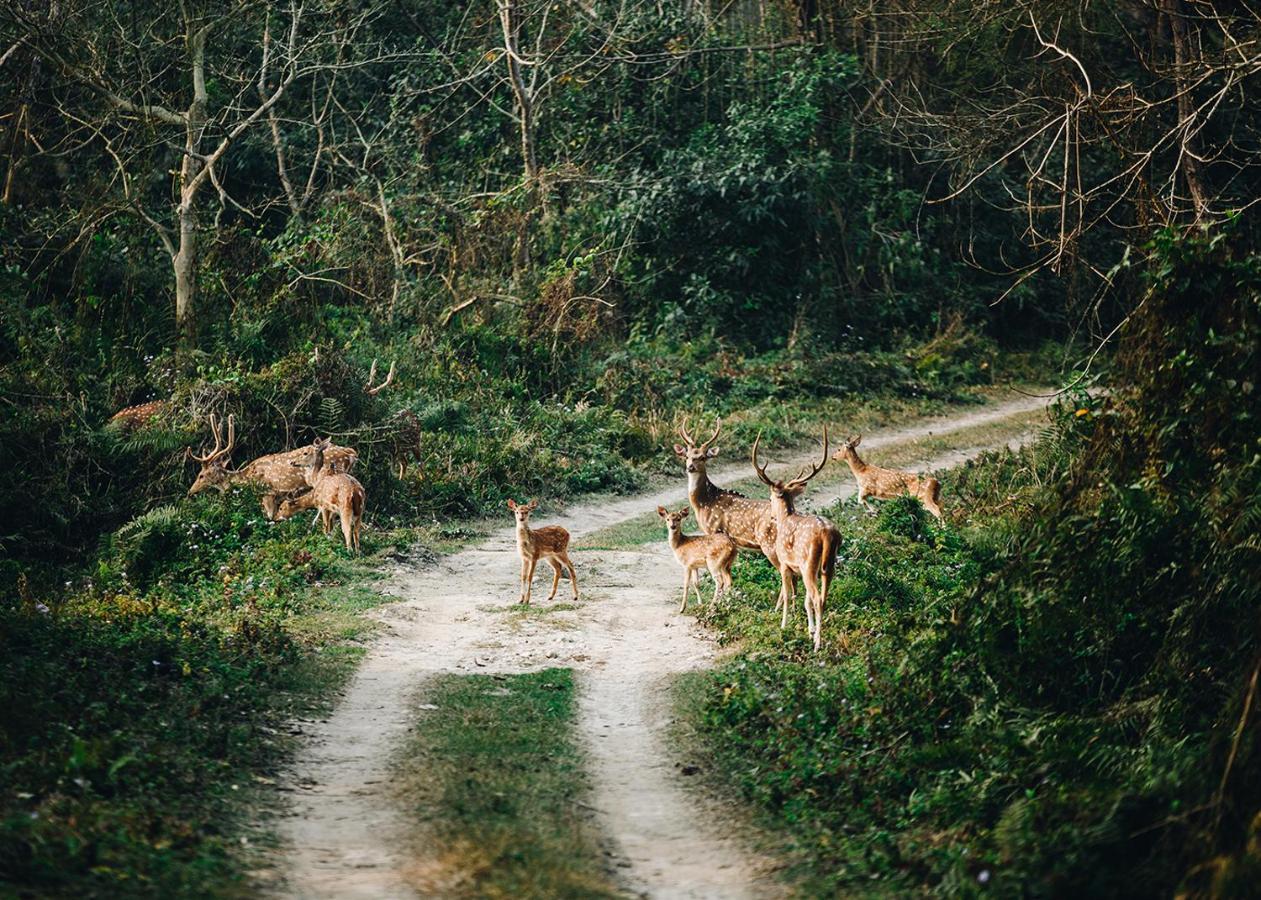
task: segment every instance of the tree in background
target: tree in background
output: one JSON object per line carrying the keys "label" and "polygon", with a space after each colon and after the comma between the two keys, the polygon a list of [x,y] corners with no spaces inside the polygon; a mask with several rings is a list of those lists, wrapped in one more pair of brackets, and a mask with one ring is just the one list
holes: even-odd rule
{"label": "tree in background", "polygon": [[[254,215],[230,194],[221,173],[246,132],[265,121],[271,126],[280,180],[294,214],[308,201],[314,184],[315,164],[301,197],[289,180],[277,109],[287,92],[300,82],[329,82],[341,70],[381,61],[347,52],[365,50],[359,39],[379,10],[371,7],[338,11],[335,5],[293,3],[275,8],[245,3],[198,3],[187,0],[176,5],[95,3],[8,5],[0,20],[11,54],[23,51],[32,58],[31,88],[39,91],[46,107],[38,142],[42,153],[63,156],[91,154],[114,169],[97,184],[98,206],[85,212],[88,230],[125,209],[148,224],[169,258],[174,286],[174,318],[179,333],[189,342],[196,331],[201,232],[208,227],[217,233],[222,212],[229,207]],[[205,193],[212,189],[218,195],[218,213],[207,223]],[[328,107],[312,110],[309,125],[318,129]],[[42,84],[36,59],[52,72],[51,83]],[[32,125],[24,115],[17,127],[30,140]]]}

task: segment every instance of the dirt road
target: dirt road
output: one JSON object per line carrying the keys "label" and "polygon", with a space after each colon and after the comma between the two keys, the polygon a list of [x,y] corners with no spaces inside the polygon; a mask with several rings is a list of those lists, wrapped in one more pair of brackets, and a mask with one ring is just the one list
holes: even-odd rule
{"label": "dirt road", "polygon": [[[663,540],[625,551],[579,551],[574,554],[583,596],[579,604],[543,615],[521,616],[514,608],[518,567],[510,517],[505,513],[505,527],[475,547],[444,558],[435,568],[397,573],[386,590],[400,598],[376,614],[384,626],[336,709],[326,721],[308,723],[309,738],[289,777],[296,801],[279,828],[284,845],[281,895],[305,898],[409,898],[423,895],[423,861],[411,858],[411,829],[395,803],[390,784],[394,754],[403,742],[416,694],[432,674],[454,672],[516,672],[554,666],[573,667],[580,675],[579,727],[590,758],[594,805],[614,871],[628,893],[658,897],[766,897],[778,893],[767,864],[724,833],[721,815],[684,788],[666,737],[669,712],[667,689],[673,675],[711,665],[716,648],[690,615],[676,615],[681,576]],[[540,521],[561,523],[577,538],[683,498],[682,478],[677,486],[653,494],[589,504]],[[863,438],[867,452],[934,433],[940,436],[1007,419],[1040,406],[1043,401],[1024,398]],[[812,494],[814,507],[854,492],[849,479]],[[950,451],[920,464],[921,469],[952,466],[981,448]],[[712,471],[715,481],[747,477],[747,463],[740,461]],[[535,603],[542,604],[551,579],[536,578]]]}

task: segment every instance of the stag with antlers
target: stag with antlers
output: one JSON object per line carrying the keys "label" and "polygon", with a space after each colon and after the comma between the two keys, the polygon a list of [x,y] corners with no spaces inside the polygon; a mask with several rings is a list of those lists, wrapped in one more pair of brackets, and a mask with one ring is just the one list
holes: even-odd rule
{"label": "stag with antlers", "polygon": [[[229,468],[236,439],[234,415],[229,415],[227,425],[227,437],[225,442],[218,417],[211,413],[209,420],[214,442],[213,449],[200,455],[187,451],[187,457],[201,464],[201,470],[187,493],[192,496],[211,488],[223,491],[236,484],[254,484],[266,489],[261,503],[268,518],[275,518],[283,500],[310,490],[302,470],[294,468],[293,463],[304,459],[308,451],[304,448],[258,457],[238,470]],[[342,447],[329,447],[324,456],[324,466],[347,472],[352,468],[359,455],[354,449]]]}
{"label": "stag with antlers", "polygon": [[[823,469],[830,457],[826,425],[823,430],[823,454],[819,463],[802,469],[792,480],[773,480],[767,476],[765,465],[759,465],[760,432],[752,449],[752,464],[760,480],[770,489],[770,504],[776,520],[776,551],[781,579],[781,597],[791,597],[794,592],[793,578],[800,574],[805,586],[807,623],[816,651],[820,649],[823,611],[834,572],[840,538],[839,531],[829,520],[820,516],[798,514],[795,510],[795,499],[803,492],[805,485]],[[784,602],[782,626],[787,624],[789,602]]]}
{"label": "stag with antlers", "polygon": [[[719,487],[710,480],[706,471],[707,462],[719,454],[719,448],[713,445],[721,433],[722,422],[719,418],[712,436],[698,445],[689,432],[686,419],[679,427],[678,432],[685,444],[674,444],[674,452],[683,460],[688,480],[688,498],[702,532],[706,534],[726,534],[741,549],[761,551],[776,569],[780,569],[776,548],[776,521],[769,502],[750,498],[738,492]],[[786,603],[786,595],[781,590],[775,609]]]}

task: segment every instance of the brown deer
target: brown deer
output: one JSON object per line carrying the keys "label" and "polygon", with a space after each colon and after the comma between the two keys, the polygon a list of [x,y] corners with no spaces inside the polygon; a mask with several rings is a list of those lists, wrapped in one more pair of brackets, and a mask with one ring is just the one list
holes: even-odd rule
{"label": "brown deer", "polygon": [[[795,478],[787,481],[770,479],[758,461],[760,433],[755,441],[752,452],[752,464],[759,478],[770,490],[770,503],[777,519],[776,547],[782,583],[781,595],[789,599],[795,593],[794,576],[800,575],[805,585],[807,622],[817,652],[821,646],[822,615],[834,572],[840,537],[838,530],[829,520],[820,516],[796,514],[794,506],[796,498],[802,493],[807,483],[824,468],[828,460],[828,436],[826,425],[823,430],[823,454],[820,463],[809,467],[809,473],[803,468]],[[787,624],[789,603],[785,602],[781,627]]]}
{"label": "brown deer", "polygon": [[858,498],[866,510],[873,510],[866,498],[890,499],[906,494],[917,497],[928,512],[941,521],[942,515],[940,503],[940,483],[936,478],[918,475],[903,471],[872,465],[863,461],[857,451],[862,435],[853,436],[834,453],[833,459],[846,461],[853,474],[858,486]]}
{"label": "brown deer", "polygon": [[[237,484],[255,484],[264,488],[263,507],[269,518],[275,518],[276,512],[286,495],[306,492],[309,487],[302,472],[292,466],[294,462],[305,460],[308,450],[304,448],[259,457],[239,469],[230,469],[231,454],[235,446],[235,422],[233,414],[228,416],[226,443],[223,438],[218,418],[211,413],[210,425],[215,444],[210,452],[199,456],[188,451],[187,456],[201,464],[201,470],[187,494],[192,496],[212,488],[222,492]],[[343,447],[330,447],[324,454],[325,463],[350,471],[358,457],[356,450]]]}
{"label": "brown deer", "polygon": [[686,535],[682,533],[682,521],[692,512],[688,506],[677,512],[670,512],[661,506],[657,506],[657,514],[666,522],[669,544],[676,558],[684,570],[683,594],[679,612],[684,612],[687,602],[689,585],[694,588],[698,604],[702,602],[699,587],[700,570],[707,568],[715,583],[714,602],[732,585],[731,569],[737,554],[736,543],[727,534],[701,535]]}
{"label": "brown deer", "polygon": [[287,500],[280,505],[279,518],[285,518],[302,509],[318,509],[325,534],[330,533],[332,514],[337,513],[347,550],[359,552],[362,521],[365,504],[365,492],[359,481],[327,460],[328,452],[332,447],[331,440],[317,438],[310,447],[302,451],[304,457],[291,463],[292,467],[301,469],[302,475],[312,490]]}
{"label": "brown deer", "polygon": [[518,551],[521,559],[520,590],[520,603],[528,605],[531,598],[532,581],[536,566],[540,558],[546,559],[554,570],[554,578],[552,588],[547,600],[552,600],[557,592],[563,568],[568,570],[575,601],[579,596],[575,568],[567,553],[570,536],[567,530],[560,526],[552,525],[533,529],[529,527],[529,516],[539,505],[535,498],[524,504],[518,504],[512,499],[508,499],[507,506],[514,514],[516,521],[516,534]]}
{"label": "brown deer", "polygon": [[163,399],[158,399],[137,405],[129,406],[118,411],[107,421],[107,426],[126,432],[135,431],[148,425],[154,419],[165,413],[169,402]]}
{"label": "brown deer", "polygon": [[[720,418],[712,435],[699,446],[688,432],[686,419],[679,427],[679,435],[686,444],[674,444],[674,451],[684,462],[688,480],[688,500],[696,515],[698,525],[705,534],[725,534],[741,549],[760,550],[778,571],[780,567],[776,551],[776,521],[769,501],[750,498],[738,492],[717,486],[709,478],[706,471],[707,462],[718,455],[720,449],[712,445],[721,432],[722,423]],[[786,601],[782,592],[777,601],[776,610]]]}

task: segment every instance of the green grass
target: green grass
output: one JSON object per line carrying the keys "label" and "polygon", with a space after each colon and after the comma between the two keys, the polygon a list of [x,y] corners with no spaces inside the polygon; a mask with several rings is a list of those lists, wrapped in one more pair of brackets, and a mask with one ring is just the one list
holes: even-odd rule
{"label": "green grass", "polygon": [[601,851],[584,800],[589,787],[574,730],[575,684],[570,669],[551,669],[523,675],[441,676],[425,690],[414,737],[397,758],[402,797],[421,828],[414,886],[425,896],[511,898],[620,897],[603,868]]}
{"label": "green grass", "polygon": [[913,499],[884,503],[877,518],[861,514],[852,502],[825,511],[840,527],[844,543],[825,619],[824,650],[813,654],[799,598],[785,631],[773,606],[779,577],[761,556],[743,555],[734,570],[735,590],[728,600],[706,609],[704,619],[735,652],[715,670],[680,683],[681,706],[699,743],[712,758],[716,784],[749,800],[759,825],[773,833],[786,864],[785,876],[803,896],[840,894],[885,895],[918,890],[926,862],[912,859],[922,852],[967,869],[965,834],[935,831],[936,823],[917,818],[916,806],[935,801],[962,802],[963,782],[943,787],[919,782],[915,760],[898,758],[909,728],[920,732],[952,727],[950,721],[934,722],[931,707],[910,716],[890,703],[907,648],[951,616],[956,596],[979,576],[980,568],[954,527],[933,523]]}
{"label": "green grass", "polygon": [[0,609],[0,835],[0,894],[30,892],[40,896],[237,896],[250,892],[244,872],[256,855],[258,807],[276,801],[270,785],[295,744],[285,723],[324,711],[357,664],[370,626],[363,613],[385,600],[371,585],[385,556],[415,537],[369,530],[363,537],[369,558],[352,559],[338,543],[307,527],[307,516],[276,526],[263,522],[253,499],[247,494],[197,498],[144,515],[107,545],[96,565],[55,597],[24,588]]}

